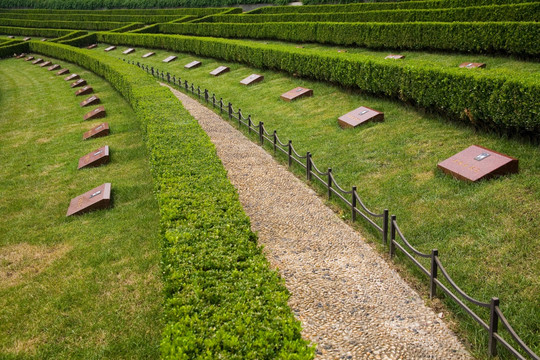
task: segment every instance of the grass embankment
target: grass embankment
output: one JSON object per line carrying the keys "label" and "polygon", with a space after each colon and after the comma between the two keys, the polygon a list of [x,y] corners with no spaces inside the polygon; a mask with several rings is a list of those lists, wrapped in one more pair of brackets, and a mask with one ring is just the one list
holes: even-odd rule
{"label": "grass embankment", "polygon": [[[27,359],[158,358],[162,326],[162,299],[159,263],[159,215],[144,144],[133,111],[123,98],[101,78],[74,65],[55,61],[78,73],[91,84],[108,112],[105,119],[83,122],[82,116],[96,106],[81,108],[78,103],[85,97],[77,97],[64,78],[23,60],[3,59],[0,68],[0,162],[2,166],[0,183],[0,358],[22,358]],[[80,216],[65,218],[70,199],[106,182],[112,182],[113,208]],[[111,150],[111,162],[103,167],[77,170],[78,157],[107,144]],[[108,122],[112,133],[107,137],[84,141],[81,134],[102,121]]]}
{"label": "grass embankment", "polygon": [[[203,66],[188,71],[182,67],[189,62],[201,58],[181,53],[175,62],[165,64],[161,61],[172,53],[160,50],[150,59],[139,58],[148,50],[140,49],[128,56],[120,54],[126,47],[119,47],[111,56],[140,61],[195,83],[241,108],[245,114],[252,114],[254,122],[263,121],[268,129],[277,129],[282,140],[291,139],[301,154],[311,150],[315,162],[320,169],[331,167],[340,185],[345,188],[356,185],[367,206],[377,211],[387,208],[396,216],[404,234],[420,250],[426,252],[438,247],[444,264],[457,283],[470,295],[486,302],[493,296],[501,297],[501,307],[519,334],[537,353],[540,349],[538,341],[540,308],[538,296],[540,261],[537,255],[540,250],[540,214],[536,211],[540,206],[540,151],[537,147],[515,139],[503,139],[436,116],[423,114],[400,103],[341,89],[326,83],[303,80],[272,71],[264,71],[237,64],[202,58]],[[472,144],[478,144],[520,159],[520,174],[472,184],[457,181],[437,170],[436,164]],[[337,124],[338,116],[363,105],[385,112],[385,122],[343,131]],[[480,357],[485,356],[487,335],[463,316],[460,325]],[[314,97],[290,103],[281,102],[279,95],[297,86],[314,88]],[[264,82],[249,87],[240,86],[239,81],[253,73],[265,75]],[[230,66],[232,71],[216,78],[208,73],[219,65]],[[348,210],[343,210],[343,216],[348,217]],[[95,51],[104,51],[101,46]]]}

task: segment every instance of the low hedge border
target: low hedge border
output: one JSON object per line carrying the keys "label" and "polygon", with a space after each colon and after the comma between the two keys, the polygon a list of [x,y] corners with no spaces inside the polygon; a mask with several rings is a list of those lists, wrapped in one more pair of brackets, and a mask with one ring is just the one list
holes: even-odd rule
{"label": "low hedge border", "polygon": [[81,36],[72,38],[67,40],[59,41],[60,44],[68,45],[78,47],[84,47],[98,42],[96,33],[87,33]]}
{"label": "low hedge border", "polygon": [[110,30],[112,32],[127,32],[145,27],[146,26],[142,23],[138,23],[136,22],[134,23],[126,24],[123,26],[116,29]]}
{"label": "low hedge border", "polygon": [[249,219],[243,211],[235,189],[229,181],[213,145],[206,134],[167,88],[161,87],[149,75],[116,59],[88,51],[63,45],[32,42],[31,51],[78,64],[103,77],[131,103],[144,132],[160,210],[163,247],[162,267],[166,300],[165,309],[165,327],[161,344],[162,357],[166,359],[222,358],[255,359],[312,359],[314,352],[300,336],[300,325],[287,305],[288,294],[281,278],[272,270],[257,244],[256,235],[251,232]]}
{"label": "low hedge border", "polygon": [[433,109],[453,119],[460,119],[476,126],[492,129],[500,133],[528,133],[537,138],[540,133],[540,102],[540,84],[529,79],[521,80],[515,77],[485,75],[480,71],[463,71],[468,69],[445,69],[423,66],[409,66],[383,60],[375,60],[366,56],[345,56],[341,54],[322,54],[316,51],[277,45],[260,45],[236,40],[148,34],[124,34],[98,33],[98,41],[113,44],[165,49],[170,51],[187,52],[203,56],[242,63],[255,67],[283,71],[308,78],[336,83],[346,87],[357,88],[370,93],[398,99],[425,108]]}
{"label": "low hedge border", "polygon": [[51,29],[49,28],[30,28],[18,27],[0,26],[0,33],[10,35],[36,36],[39,36],[51,38],[55,38],[71,34],[74,30]]}
{"label": "low hedge border", "polygon": [[46,28],[44,27],[61,29],[84,30],[91,30],[98,31],[115,29],[126,25],[126,23],[120,22],[108,22],[100,21],[96,22],[90,21],[60,21],[38,20],[26,20],[20,19],[0,18],[0,23],[5,26],[11,26],[29,28]]}
{"label": "low hedge border", "polygon": [[77,31],[79,30],[71,32],[61,37],[60,37],[50,40],[52,42],[57,42],[62,43],[65,41],[77,38],[88,34],[88,32],[86,31]]}

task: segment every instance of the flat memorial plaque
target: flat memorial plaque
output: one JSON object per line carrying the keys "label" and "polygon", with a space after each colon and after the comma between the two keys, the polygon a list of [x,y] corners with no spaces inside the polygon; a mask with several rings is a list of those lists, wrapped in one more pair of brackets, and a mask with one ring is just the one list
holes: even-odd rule
{"label": "flat memorial plaque", "polygon": [[91,111],[84,115],[84,120],[91,120],[99,118],[102,118],[106,116],[106,112],[104,107],[103,106],[99,106],[99,107]]}
{"label": "flat memorial plaque", "polygon": [[110,206],[111,198],[111,183],[105,183],[87,192],[72,199],[69,206],[67,211],[66,216],[77,215],[95,210],[108,208]]}
{"label": "flat memorial plaque", "polygon": [[21,54],[15,57],[18,59],[25,57],[27,55],[25,53],[21,53]]}
{"label": "flat memorial plaque", "polygon": [[46,38],[43,38],[39,41],[45,42],[43,41],[47,41],[47,39]]}
{"label": "flat memorial plaque", "polygon": [[42,63],[41,62],[40,67],[44,67],[49,66],[53,63],[50,61],[46,61]]}
{"label": "flat memorial plaque", "polygon": [[6,37],[8,37],[8,38],[12,39],[16,38],[14,36],[10,35]]}
{"label": "flat memorial plaque", "polygon": [[466,62],[459,65],[460,68],[485,68],[487,64],[483,63]]}
{"label": "flat memorial plaque", "polygon": [[48,71],[52,71],[56,70],[60,68],[60,65],[56,64],[54,64],[47,68]]}
{"label": "flat memorial plaque", "polygon": [[75,92],[75,96],[85,95],[93,93],[94,90],[93,89],[91,86],[86,86],[80,89]]}
{"label": "flat memorial plaque", "polygon": [[81,78],[80,77],[79,75],[74,73],[75,74],[72,74],[64,78],[65,81],[69,81],[77,79]]}
{"label": "flat memorial plaque", "polygon": [[57,75],[61,75],[68,74],[70,72],[69,69],[65,68],[60,70],[55,74]]}
{"label": "flat memorial plaque", "polygon": [[142,54],[142,58],[147,58],[152,56],[155,55],[155,52],[149,52],[147,53],[143,55]]}
{"label": "flat memorial plaque", "polygon": [[177,57],[177,56],[172,55],[163,60],[164,63],[168,63],[178,58]]}
{"label": "flat memorial plaque", "polygon": [[83,136],[83,140],[86,140],[92,138],[96,138],[105,136],[109,135],[110,130],[109,127],[108,123],[103,123],[99,125],[84,133]]}
{"label": "flat memorial plaque", "polygon": [[379,122],[384,121],[384,113],[362,106],[338,118],[338,124],[343,128],[357,127],[362,124],[369,122]]}
{"label": "flat memorial plaque", "polygon": [[225,73],[230,71],[230,68],[225,66],[219,66],[219,67],[215,69],[211,72],[210,71],[210,75],[217,76],[218,76]]}
{"label": "flat memorial plaque", "polygon": [[80,103],[81,108],[82,107],[85,107],[90,105],[94,105],[100,103],[100,99],[98,96],[94,95],[91,96]]}
{"label": "flat memorial plaque", "polygon": [[92,44],[88,46],[87,45],[87,49],[93,49],[98,47],[98,44]]}
{"label": "flat memorial plaque", "polygon": [[240,84],[248,86],[249,85],[260,82],[263,80],[264,80],[264,76],[256,74],[253,74],[240,81]]}
{"label": "flat memorial plaque", "polygon": [[347,50],[341,49],[336,51],[339,53],[347,53]]}
{"label": "flat memorial plaque", "polygon": [[116,46],[110,46],[105,49],[103,50],[106,52],[108,52],[116,49]]}
{"label": "flat memorial plaque", "polygon": [[313,95],[313,91],[314,90],[301,87],[298,87],[285,93],[281,95],[281,99],[288,102],[295,100],[301,97],[308,97]]}
{"label": "flat memorial plaque", "polygon": [[87,84],[86,80],[82,79],[80,79],[74,82],[70,85],[72,89],[73,88],[83,86]]}
{"label": "flat memorial plaque", "polygon": [[518,159],[499,153],[477,145],[472,145],[466,149],[439,163],[437,167],[446,173],[451,175],[457,179],[472,182],[507,174],[518,173],[519,169]]}
{"label": "flat memorial plaque", "polygon": [[89,167],[95,167],[103,165],[109,162],[109,146],[104,146],[89,153],[79,159],[78,165],[78,169]]}
{"label": "flat memorial plaque", "polygon": [[385,59],[396,59],[394,60],[404,59],[405,57],[404,55],[394,54],[390,54],[385,57]]}
{"label": "flat memorial plaque", "polygon": [[136,51],[135,50],[134,48],[129,48],[127,49],[121,53],[124,54],[126,54],[124,55],[130,54]]}
{"label": "flat memorial plaque", "polygon": [[39,58],[37,59],[33,61],[31,61],[33,62],[31,63],[35,65],[40,63],[43,62],[43,59]]}
{"label": "flat memorial plaque", "polygon": [[199,61],[193,61],[189,63],[184,66],[186,69],[190,69],[195,68],[201,66],[202,63]]}
{"label": "flat memorial plaque", "polygon": [[31,40],[31,37],[27,37],[23,38],[23,41],[27,41]]}
{"label": "flat memorial plaque", "polygon": [[25,61],[30,61],[34,59],[34,57],[32,56],[30,56],[26,58]]}

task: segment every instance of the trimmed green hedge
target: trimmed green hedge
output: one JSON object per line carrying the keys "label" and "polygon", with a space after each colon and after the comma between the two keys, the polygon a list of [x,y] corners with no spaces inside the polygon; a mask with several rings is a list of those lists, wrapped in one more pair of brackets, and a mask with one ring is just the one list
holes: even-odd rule
{"label": "trimmed green hedge", "polygon": [[183,24],[160,24],[159,28],[161,33],[231,38],[268,39],[296,42],[312,42],[324,44],[349,45],[372,48],[380,48],[457,51],[480,53],[500,53],[527,56],[538,56],[540,52],[538,41],[540,37],[540,24],[532,22],[441,23],[421,22],[419,23],[285,23],[239,24],[206,23],[200,24],[187,23]]}
{"label": "trimmed green hedge", "polygon": [[60,37],[50,40],[51,42],[55,42],[62,43],[68,40],[74,39],[85,35],[89,33],[86,31],[77,31],[79,30],[71,32],[70,33]]}
{"label": "trimmed green hedge", "polygon": [[159,8],[177,8],[181,7],[192,8],[231,6],[242,4],[272,3],[282,5],[287,4],[288,0],[155,0],[151,1],[143,0],[103,0],[83,1],[61,0],[42,0],[38,1],[32,0],[0,0],[0,8],[28,8],[51,9],[123,9],[127,8],[132,9]]}
{"label": "trimmed green hedge", "polygon": [[73,46],[78,47],[84,47],[98,42],[96,33],[88,33],[81,36],[58,42],[61,44]]}
{"label": "trimmed green hedge", "polygon": [[110,30],[112,32],[127,32],[145,27],[145,25],[141,23],[132,23],[128,24],[123,24],[125,25],[116,29]]}
{"label": "trimmed green hedge", "polygon": [[304,13],[268,14],[212,15],[193,21],[193,23],[257,23],[280,22],[383,22],[387,23],[394,22],[414,22],[418,21],[443,22],[486,22],[503,21],[507,22],[520,21],[540,21],[540,2],[532,3],[505,5],[497,5],[461,8],[439,9],[417,9],[393,10],[335,13],[322,13],[316,14]]}
{"label": "trimmed green hedge", "polygon": [[300,336],[300,327],[287,304],[288,293],[277,273],[271,270],[250,229],[250,223],[239,202],[237,192],[230,182],[213,145],[206,134],[169,90],[160,86],[153,78],[137,68],[105,55],[61,45],[35,42],[31,44],[31,51],[78,64],[105,78],[130,102],[143,128],[160,209],[162,238],[162,265],[165,297],[165,327],[161,344],[162,359],[312,359],[313,351]]}
{"label": "trimmed green hedge", "polygon": [[29,46],[28,42],[24,42],[20,40],[13,40],[6,43],[1,44],[0,47],[0,59],[9,57],[13,56],[14,53],[19,54],[25,52],[29,52]]}
{"label": "trimmed green hedge", "polygon": [[146,24],[169,22],[177,19],[184,15],[140,15],[136,14],[130,15],[123,15],[101,14],[97,11],[93,13],[83,14],[59,14],[29,13],[1,12],[0,10],[0,17],[12,19],[33,20],[61,21],[92,22],[100,21],[101,22],[118,22],[127,23],[140,22]]}
{"label": "trimmed green hedge", "polygon": [[158,9],[129,9],[85,10],[65,10],[45,9],[41,8],[35,9],[9,9],[5,8],[0,10],[0,13],[7,14],[40,14],[73,15],[103,15],[148,16],[170,15],[179,16],[189,15],[200,16],[205,16],[215,14],[242,13],[241,8],[232,8],[220,7],[218,8],[180,8]]}
{"label": "trimmed green hedge", "polygon": [[47,28],[32,28],[16,27],[0,26],[0,33],[10,35],[35,36],[39,36],[51,38],[55,38],[71,34],[74,30],[51,29]]}
{"label": "trimmed green hedge", "polygon": [[100,21],[96,22],[88,21],[59,21],[37,20],[9,19],[0,18],[0,24],[7,26],[13,26],[29,28],[42,28],[46,27],[56,29],[88,30],[107,30],[116,29],[125,25],[127,23],[117,22],[108,22]]}
{"label": "trimmed green hedge", "polygon": [[322,54],[316,50],[298,49],[289,46],[271,45],[261,45],[235,40],[147,34],[123,34],[99,33],[98,38],[101,42],[134,46],[166,49],[171,51],[188,52],[203,56],[244,63],[254,67],[272,69],[309,78],[336,83],[346,87],[354,87],[373,94],[383,95],[444,113],[449,117],[470,121],[476,126],[484,126],[500,132],[517,133],[521,132],[532,133],[534,137],[540,135],[540,83],[514,77],[487,75],[481,71],[467,71],[470,69],[445,69],[415,65],[411,66],[382,59],[376,61],[371,57],[360,55],[347,55],[326,53]]}

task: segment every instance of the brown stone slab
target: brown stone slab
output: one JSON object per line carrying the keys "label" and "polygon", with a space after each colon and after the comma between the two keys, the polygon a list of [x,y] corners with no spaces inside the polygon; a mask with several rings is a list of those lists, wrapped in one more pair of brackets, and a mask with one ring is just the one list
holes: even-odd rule
{"label": "brown stone slab", "polygon": [[130,54],[136,51],[135,50],[134,48],[129,48],[127,49],[121,53],[124,54],[126,54],[124,55]]}
{"label": "brown stone slab", "polygon": [[39,41],[45,42],[43,41],[47,41],[47,39],[46,38],[43,38]]}
{"label": "brown stone slab", "polygon": [[152,56],[155,55],[155,52],[149,52],[147,53],[143,55],[142,54],[142,58],[147,58]]}
{"label": "brown stone slab", "polygon": [[80,76],[79,75],[74,73],[75,74],[72,74],[64,78],[65,81],[69,81],[77,79],[80,79]]}
{"label": "brown stone slab", "polygon": [[32,60],[32,64],[37,65],[35,64],[39,64],[43,62],[43,59],[39,58],[37,59],[33,61]]}
{"label": "brown stone slab", "polygon": [[82,79],[80,79],[74,82],[70,85],[72,89],[73,88],[83,86],[87,84],[86,80]]}
{"label": "brown stone slab", "polygon": [[211,74],[209,75],[218,76],[219,76],[230,71],[230,68],[225,66],[220,66],[209,73]]}
{"label": "brown stone slab", "polygon": [[57,75],[61,75],[68,74],[70,72],[69,69],[65,68],[60,70],[55,74]]}
{"label": "brown stone slab", "polygon": [[22,58],[26,56],[26,53],[22,53],[19,55],[15,57],[18,59]]}
{"label": "brown stone slab", "polygon": [[109,135],[110,130],[109,127],[108,123],[103,123],[99,125],[84,133],[83,136],[83,140],[86,140],[92,138],[96,138],[105,136]]}
{"label": "brown stone slab", "polygon": [[483,63],[465,62],[459,65],[460,68],[485,68],[487,64]]}
{"label": "brown stone slab", "polygon": [[93,49],[98,47],[98,44],[92,44],[88,46],[87,45],[87,49]]}
{"label": "brown stone slab", "polygon": [[172,55],[170,56],[169,56],[162,61],[163,62],[165,63],[169,63],[174,60],[177,59],[177,56]]}
{"label": "brown stone slab", "polygon": [[406,57],[404,55],[396,54],[390,54],[386,56],[385,59],[392,59],[396,60],[403,59]]}
{"label": "brown stone slab", "polygon": [[313,91],[314,90],[301,87],[297,87],[297,88],[291,90],[281,95],[281,99],[288,102],[295,100],[302,97],[308,97],[313,95]]}
{"label": "brown stone slab", "polygon": [[53,65],[47,68],[48,71],[52,71],[56,70],[60,68],[60,65],[56,64]]}
{"label": "brown stone slab", "polygon": [[75,92],[75,96],[85,95],[93,93],[94,90],[93,89],[91,86],[86,86],[80,89]]}
{"label": "brown stone slab", "polygon": [[85,107],[90,105],[94,105],[100,103],[100,99],[98,96],[94,95],[91,96],[80,103],[80,104],[81,107]]}
{"label": "brown stone slab", "polygon": [[102,118],[106,116],[106,112],[104,107],[102,106],[100,106],[98,107],[84,115],[84,120],[91,120],[99,118]]}
{"label": "brown stone slab", "polygon": [[116,46],[110,46],[105,49],[104,50],[105,52],[109,52],[116,49]]}
{"label": "brown stone slab", "polygon": [[44,67],[49,66],[53,63],[50,61],[46,61],[42,63],[41,62],[40,67]]}
{"label": "brown stone slab", "polygon": [[27,41],[31,40],[31,37],[27,37],[23,38],[23,41]]}
{"label": "brown stone slab", "polygon": [[480,180],[513,173],[518,173],[519,169],[518,159],[511,157],[477,145],[472,145],[466,149],[439,163],[437,167],[446,173],[460,180],[471,182],[475,182]]}
{"label": "brown stone slab", "polygon": [[367,107],[362,106],[338,118],[338,124],[343,128],[353,128],[365,123],[370,122],[379,122],[384,121],[384,113],[377,111]]}
{"label": "brown stone slab", "polygon": [[26,58],[25,61],[29,61],[34,60],[34,57],[32,56],[30,56]]}
{"label": "brown stone slab", "polygon": [[249,76],[240,81],[240,84],[248,86],[249,85],[260,82],[263,80],[264,80],[264,76],[256,74],[253,74]]}
{"label": "brown stone slab", "polygon": [[111,203],[111,183],[105,183],[87,192],[72,199],[69,206],[67,211],[66,216],[77,215],[89,212],[95,210],[108,208]]}
{"label": "brown stone slab", "polygon": [[110,157],[109,156],[109,146],[104,146],[89,153],[79,159],[78,166],[78,170],[87,167],[95,167],[103,165],[109,162]]}
{"label": "brown stone slab", "polygon": [[199,61],[193,61],[189,63],[184,66],[187,69],[197,68],[197,67],[201,66],[202,63]]}

